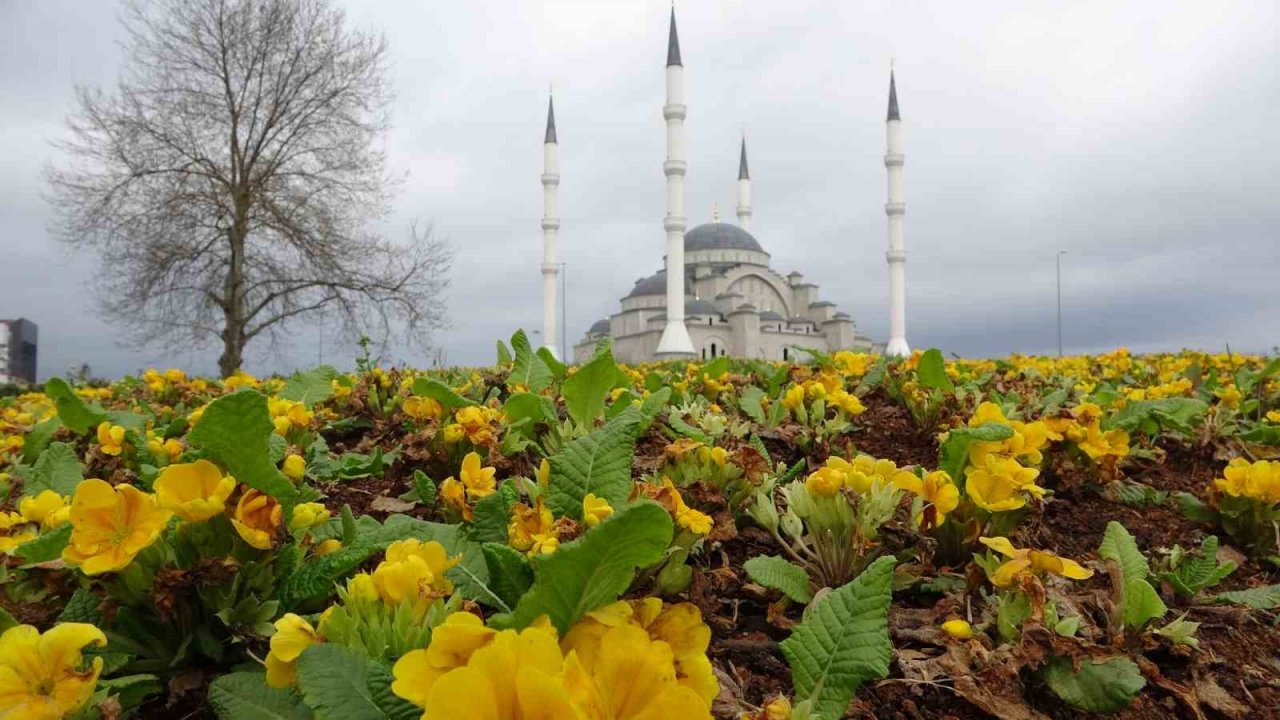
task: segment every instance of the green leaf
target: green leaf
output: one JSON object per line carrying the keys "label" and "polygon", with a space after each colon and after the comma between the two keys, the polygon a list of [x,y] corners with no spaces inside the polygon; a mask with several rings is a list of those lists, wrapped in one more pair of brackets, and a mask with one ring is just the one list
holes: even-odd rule
{"label": "green leaf", "polygon": [[553,352],[548,348],[544,346],[537,349],[536,354],[547,366],[551,371],[555,379],[561,381],[566,377],[567,373],[566,365],[556,358]]}
{"label": "green leaf", "polygon": [[1177,567],[1162,576],[1180,596],[1191,598],[1201,591],[1213,586],[1232,573],[1236,568],[1235,562],[1231,561],[1219,564],[1217,558],[1219,543],[1217,536],[1210,535],[1204,539],[1198,552],[1186,554]]}
{"label": "green leaf", "polygon": [[1,607],[0,608],[0,634],[20,624],[8,611]]}
{"label": "green leaf", "polygon": [[523,554],[508,546],[494,543],[485,543],[482,547],[483,554],[488,571],[489,587],[510,607],[516,607],[520,599],[533,583],[533,571]]}
{"label": "green leaf", "polygon": [[750,418],[757,423],[764,424],[766,420],[766,416],[762,401],[767,397],[763,390],[753,384],[742,389],[738,403],[741,410]]}
{"label": "green leaf", "polygon": [[34,425],[25,436],[22,451],[22,460],[27,463],[34,463],[49,444],[59,428],[63,427],[62,421],[57,417],[53,417]]}
{"label": "green leaf", "polygon": [[678,415],[674,413],[670,413],[667,418],[667,424],[678,434],[704,444],[710,445],[714,442],[713,438],[702,430],[687,423]]}
{"label": "green leaf", "polygon": [[279,595],[282,604],[288,609],[304,601],[327,596],[333,592],[333,584],[355,570],[360,564],[385,548],[394,540],[412,538],[427,540],[435,539],[440,528],[451,528],[400,515],[392,515],[381,525],[365,515],[356,522],[360,529],[354,541],[335,552],[308,560],[283,582]]}
{"label": "green leaf", "polygon": [[616,508],[626,501],[632,489],[631,468],[635,445],[642,419],[641,410],[629,408],[608,424],[586,436],[567,443],[560,452],[550,458],[550,475],[547,493],[547,506],[558,516],[566,515],[578,521],[582,520],[582,501],[589,492],[604,499]]}
{"label": "green leaf", "polygon": [[968,462],[969,448],[973,442],[991,442],[1003,440],[1013,436],[1013,431],[1011,427],[1000,423],[990,422],[976,427],[960,427],[948,431],[946,440],[940,447],[939,469],[946,471],[958,482],[963,483],[963,472]]}
{"label": "green leaf", "polygon": [[446,410],[451,411],[456,409],[475,405],[475,402],[458,394],[446,385],[438,381],[428,378],[418,378],[413,382],[412,390],[415,395],[431,398],[440,403]]}
{"label": "green leaf", "polygon": [[1079,672],[1074,670],[1072,660],[1067,657],[1058,656],[1052,658],[1041,672],[1041,676],[1058,697],[1076,708],[1090,712],[1116,712],[1128,706],[1132,699],[1145,685],[1145,680],[1137,665],[1127,657],[1115,657],[1102,662],[1083,658]]}
{"label": "green leaf", "polygon": [[508,539],[508,527],[511,516],[511,508],[514,503],[505,492],[495,492],[475,502],[473,519],[466,529],[468,539],[480,543],[496,543],[505,544]]}
{"label": "green leaf", "polygon": [[1174,493],[1174,500],[1181,514],[1191,520],[1215,524],[1218,520],[1218,514],[1213,508],[1206,504],[1193,494],[1185,492]]}
{"label": "green leaf", "polygon": [[433,480],[420,470],[415,469],[413,477],[414,479],[414,488],[420,500],[425,506],[430,507],[435,504],[437,493],[437,487]]}
{"label": "green leaf", "polygon": [[809,616],[779,645],[792,670],[796,700],[813,700],[815,710],[824,717],[837,718],[843,717],[855,693],[865,681],[887,677],[892,650],[887,627],[887,618],[895,558],[888,556],[878,559],[853,581],[833,591],[810,609]]}
{"label": "green leaf", "polygon": [[86,588],[77,588],[67,602],[61,613],[58,615],[57,622],[77,622],[98,625],[102,620],[102,614],[99,609],[102,599]]}
{"label": "green leaf", "polygon": [[651,426],[658,414],[664,411],[669,403],[672,392],[671,387],[663,387],[655,391],[651,391],[651,395],[642,401],[640,411],[642,419],[640,428],[641,432]]}
{"label": "green leaf", "polygon": [[637,568],[650,566],[659,561],[671,540],[674,526],[667,511],[655,503],[644,501],[621,509],[576,540],[560,547],[555,554],[538,561],[533,584],[521,599],[515,610],[513,619],[516,627],[523,628],[546,614],[563,635],[583,615],[618,599],[631,583]]}
{"label": "green leaf", "polygon": [[1259,425],[1247,431],[1240,436],[1244,441],[1255,444],[1276,446],[1280,444],[1280,425]]}
{"label": "green leaf", "polygon": [[77,434],[83,435],[107,419],[107,413],[100,408],[88,405],[77,395],[66,381],[60,378],[52,378],[45,383],[44,392],[54,401],[58,416],[64,425]]}
{"label": "green leaf", "polygon": [[756,556],[746,561],[744,568],[753,581],[763,586],[780,591],[796,602],[809,603],[814,597],[809,589],[809,577],[804,569],[783,558],[775,556]]}
{"label": "green leaf", "polygon": [[576,372],[564,381],[562,391],[567,412],[570,417],[581,426],[590,427],[603,412],[606,398],[615,385],[618,373],[618,369],[611,352],[611,339],[605,338],[597,348],[591,360],[578,368]]}
{"label": "green leaf", "polygon": [[333,382],[336,378],[338,373],[333,367],[325,365],[306,371],[299,371],[290,376],[279,392],[277,397],[303,403],[308,407],[328,399],[333,395]]}
{"label": "green leaf", "polygon": [[1280,583],[1241,590],[1221,593],[1211,598],[1216,603],[1232,603],[1245,605],[1252,608],[1262,610],[1270,610],[1280,607]]}
{"label": "green leaf", "polygon": [[42,534],[38,537],[19,546],[14,550],[14,554],[22,558],[26,566],[32,565],[59,559],[70,538],[72,526],[68,523],[56,529]]}
{"label": "green leaf", "polygon": [[24,473],[24,495],[33,496],[45,490],[51,490],[61,496],[73,496],[78,485],[84,478],[83,473],[84,467],[80,462],[73,446],[65,443],[53,443],[40,454],[33,467]]}
{"label": "green leaf", "polygon": [[1167,607],[1147,580],[1150,571],[1147,559],[1139,549],[1134,538],[1122,524],[1111,520],[1106,527],[1099,551],[1101,558],[1115,562],[1120,572],[1121,601],[1124,625],[1137,631],[1152,620],[1162,617],[1167,611]]}
{"label": "green leaf", "polygon": [[1116,413],[1105,418],[1102,424],[1104,429],[1120,428],[1129,431],[1169,428],[1185,433],[1202,424],[1209,405],[1202,400],[1182,397],[1172,397],[1154,400],[1130,401]]}
{"label": "green leaf", "polygon": [[234,672],[217,677],[209,686],[207,700],[221,720],[307,720],[313,717],[312,711],[304,705],[296,692],[290,689],[278,689],[267,686],[264,674],[249,672]]}
{"label": "green leaf", "polygon": [[940,350],[934,348],[926,351],[920,357],[916,368],[917,380],[922,387],[950,392],[954,390],[954,386],[946,372],[944,359]]}
{"label": "green leaf", "polygon": [[513,393],[503,405],[503,413],[508,419],[508,428],[512,427],[523,421],[529,421],[520,426],[523,434],[530,439],[534,438],[536,426],[540,424],[549,425],[559,423],[554,403],[547,397],[530,393]]}
{"label": "green leaf", "polygon": [[320,643],[306,648],[297,660],[297,677],[299,689],[305,702],[315,713],[316,720],[386,720],[388,714],[375,697],[371,682],[378,669],[387,674],[385,667],[341,645],[330,643]]}
{"label": "green leaf", "polygon": [[109,696],[115,696],[123,708],[132,708],[138,706],[146,697],[163,693],[163,687],[156,676],[151,674],[133,674],[135,675],[119,676],[100,680],[97,687],[101,690],[107,690]]}
{"label": "green leaf", "polygon": [[502,340],[497,340],[496,345],[497,365],[502,366],[512,363],[513,360],[510,352]]}
{"label": "green leaf", "polygon": [[289,517],[297,494],[296,488],[276,467],[270,460],[269,440],[274,428],[269,415],[266,397],[256,391],[242,391],[218,398],[207,406],[199,421],[187,436],[188,441],[195,446],[203,449],[210,457],[218,462],[239,482],[276,498],[283,507],[285,518]]}
{"label": "green leaf", "polygon": [[519,330],[511,337],[511,343],[515,356],[512,370],[506,382],[509,388],[519,384],[531,392],[539,392],[550,385],[554,377],[551,370],[542,359],[535,354],[523,330]]}

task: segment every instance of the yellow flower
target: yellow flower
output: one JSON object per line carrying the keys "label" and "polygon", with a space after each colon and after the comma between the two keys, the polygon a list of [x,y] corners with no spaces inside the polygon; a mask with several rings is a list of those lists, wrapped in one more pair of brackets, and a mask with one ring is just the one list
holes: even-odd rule
{"label": "yellow flower", "polygon": [[812,496],[829,498],[834,497],[846,483],[846,474],[831,466],[824,466],[809,475],[805,482],[805,487]]}
{"label": "yellow flower", "polygon": [[669,478],[663,477],[663,486],[669,493],[671,505],[668,509],[672,514],[678,526],[698,535],[708,535],[713,527],[713,519],[708,515],[688,506],[679,492]]}
{"label": "yellow flower", "polygon": [[797,384],[793,384],[786,392],[781,401],[784,407],[793,412],[795,412],[804,406],[805,394],[804,386]]}
{"label": "yellow flower", "polygon": [[449,558],[443,546],[437,541],[424,542],[414,539],[393,542],[387,549],[386,558],[374,571],[372,578],[379,595],[387,605],[396,605],[405,600],[430,600],[450,594],[454,586],[445,573],[460,562],[460,557]]}
{"label": "yellow flower", "polygon": [[1243,396],[1240,390],[1232,384],[1213,393],[1220,399],[1222,405],[1229,408],[1237,408]]}
{"label": "yellow flower", "polygon": [[105,455],[118,456],[122,453],[125,437],[125,429],[118,425],[113,425],[108,421],[104,421],[97,428],[97,436],[101,450]]}
{"label": "yellow flower", "polygon": [[583,709],[587,718],[606,720],[675,718],[697,720],[710,719],[710,702],[692,688],[678,681],[673,650],[667,642],[652,639],[647,631],[628,623],[611,628],[603,636],[597,653],[589,664],[575,653],[570,653],[564,662],[564,683],[575,705]]}
{"label": "yellow flower", "polygon": [[34,497],[29,496],[21,499],[19,506],[19,511],[23,519],[27,522],[40,524],[44,530],[52,529],[66,522],[70,518],[67,509],[67,500],[54,491],[46,489]]}
{"label": "yellow flower", "polygon": [[323,556],[339,550],[343,547],[341,540],[331,538],[318,543],[313,549],[313,554],[317,556]]}
{"label": "yellow flower", "polygon": [[1071,579],[1088,579],[1094,573],[1072,560],[1060,557],[1048,551],[1015,548],[1006,537],[981,537],[979,542],[1010,559],[1000,565],[990,576],[991,583],[998,587],[1007,587],[1014,584],[1018,577],[1026,573],[1036,574],[1049,573]]}
{"label": "yellow flower", "polygon": [[1276,424],[1280,424],[1280,410],[1272,410],[1267,412],[1265,417],[1268,422]]}
{"label": "yellow flower", "polygon": [[479,453],[471,452],[464,457],[459,475],[460,479],[466,490],[469,499],[474,500],[485,497],[493,493],[497,487],[495,479],[496,469],[492,467],[483,467]]}
{"label": "yellow flower", "polygon": [[443,429],[443,434],[444,442],[448,444],[455,444],[462,440],[465,435],[465,431],[461,425],[454,423],[446,425]]}
{"label": "yellow flower", "polygon": [[490,425],[491,417],[491,411],[487,408],[480,406],[469,406],[459,409],[455,414],[455,419],[462,428],[468,440],[475,445],[484,445],[491,444],[495,438],[494,431]]}
{"label": "yellow flower", "polygon": [[350,599],[367,604],[371,604],[381,602],[381,597],[371,575],[367,573],[358,573],[347,582],[347,594]]}
{"label": "yellow flower", "polygon": [[1033,483],[1040,472],[1036,469],[1023,467],[1015,460],[994,456],[988,459],[986,467],[970,467],[966,469],[966,491],[969,496],[978,506],[991,512],[1000,512],[1018,509],[1024,506],[1026,502],[1024,491],[1039,497],[1043,495],[1043,489]]}
{"label": "yellow flower", "polygon": [[893,476],[893,482],[898,488],[912,493],[920,497],[924,504],[921,514],[916,519],[921,528],[937,527],[944,524],[946,515],[958,507],[960,497],[958,489],[947,472],[939,470],[927,473],[923,479],[910,472],[900,471]]}
{"label": "yellow flower", "polygon": [[439,486],[440,498],[446,507],[450,507],[462,514],[466,521],[470,521],[473,516],[473,510],[467,502],[465,486],[454,477],[449,477]]}
{"label": "yellow flower", "polygon": [[559,548],[559,538],[553,533],[541,533],[533,536],[530,548],[528,552],[531,556],[552,554]]}
{"label": "yellow flower", "polygon": [[219,468],[210,461],[201,459],[193,463],[175,464],[167,466],[161,470],[154,484],[157,500],[161,508],[172,511],[182,519],[191,522],[202,522],[223,513],[226,501],[235,489],[236,481],[232,476],[224,476]]}
{"label": "yellow flower", "polygon": [[555,520],[550,510],[546,508],[543,498],[539,497],[533,507],[520,503],[515,504],[512,509],[508,528],[509,544],[512,548],[524,552],[530,552],[534,545],[536,536],[544,536],[552,533]]}
{"label": "yellow flower", "polygon": [[1280,462],[1262,460],[1251,463],[1243,458],[1234,458],[1223,471],[1223,477],[1214,480],[1213,489],[1218,492],[1222,492],[1234,497],[1243,497],[1255,499],[1267,504],[1280,503]]}
{"label": "yellow flower", "polygon": [[612,515],[614,511],[610,504],[606,500],[597,497],[592,493],[587,493],[583,500],[583,515],[584,523],[588,528],[592,528],[604,519]]}
{"label": "yellow flower", "polygon": [[413,418],[421,420],[438,418],[443,413],[443,408],[439,402],[431,398],[412,395],[404,400],[402,404],[402,411],[407,415]]}
{"label": "yellow flower", "polygon": [[233,526],[242,539],[251,546],[260,550],[271,549],[273,537],[282,525],[282,509],[278,502],[272,497],[253,489],[247,489],[238,502],[232,520]]}
{"label": "yellow flower", "polygon": [[87,645],[105,646],[107,641],[103,632],[93,625],[82,623],[60,623],[42,634],[32,625],[19,625],[8,629],[0,637],[0,716],[17,720],[57,719],[69,716],[84,705],[94,693],[103,665],[102,657],[95,657],[86,666],[82,652]]}
{"label": "yellow flower", "polygon": [[1129,437],[1127,432],[1119,429],[1103,432],[1097,422],[1091,424],[1084,429],[1084,437],[1077,439],[1078,446],[1091,458],[1097,460],[1108,456],[1123,457],[1129,453]]}
{"label": "yellow flower", "polygon": [[61,555],[67,563],[78,565],[85,574],[90,575],[121,570],[131,562],[136,555],[156,541],[172,515],[170,511],[159,508],[155,496],[144,493],[130,485],[112,486],[99,479],[89,479],[79,483],[71,504],[70,519],[73,529],[67,546]]}
{"label": "yellow flower", "polygon": [[972,626],[966,621],[962,619],[954,619],[941,623],[941,629],[949,636],[956,639],[966,640],[971,638],[975,635]]}
{"label": "yellow flower", "polygon": [[288,529],[295,532],[312,528],[325,522],[330,518],[330,512],[323,504],[315,502],[298,504],[294,507]]}
{"label": "yellow flower", "polygon": [[465,612],[454,612],[448,616],[442,624],[433,630],[429,646],[425,649],[413,650],[403,656],[394,666],[392,691],[397,695],[420,707],[425,707],[431,690],[437,680],[446,673],[455,668],[465,666],[473,653],[490,642],[498,632],[486,627],[478,616]]}
{"label": "yellow flower", "polygon": [[267,684],[274,688],[283,688],[293,686],[296,681],[296,662],[301,653],[312,645],[322,642],[313,626],[305,619],[293,613],[287,613],[274,623],[276,629],[270,640],[270,651],[265,661]]}
{"label": "yellow flower", "polygon": [[301,455],[290,453],[284,460],[281,467],[282,473],[292,481],[296,483],[302,480],[306,472],[306,461]]}

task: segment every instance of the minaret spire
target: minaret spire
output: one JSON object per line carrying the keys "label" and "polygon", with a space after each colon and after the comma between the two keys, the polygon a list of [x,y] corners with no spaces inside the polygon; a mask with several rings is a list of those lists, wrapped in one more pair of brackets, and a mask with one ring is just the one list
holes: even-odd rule
{"label": "minaret spire", "polygon": [[559,268],[557,252],[559,221],[557,196],[559,182],[558,145],[555,123],[553,102],[549,92],[548,114],[544,142],[544,169],[541,179],[543,190],[544,209],[541,225],[543,233],[543,258],[541,268],[543,279],[543,344],[554,356],[559,357],[557,315],[557,301]]}
{"label": "minaret spire", "polygon": [[673,5],[671,14],[666,71],[666,102],[662,109],[667,126],[667,156],[663,166],[666,182],[667,210],[664,222],[666,237],[666,324],[659,341],[655,355],[665,358],[691,357],[694,353],[693,344],[685,323],[684,235],[687,224],[684,209],[684,180],[687,168],[684,152],[684,121],[687,111],[684,101],[683,67],[680,55]]}
{"label": "minaret spire", "polygon": [[741,143],[740,158],[737,187],[737,205],[736,212],[740,228],[749,232],[752,213],[751,204],[751,181],[748,166],[744,132]]}
{"label": "minaret spire", "polygon": [[889,271],[890,309],[890,334],[885,353],[890,356],[905,357],[910,355],[910,349],[906,339],[905,324],[905,271],[906,257],[903,232],[905,205],[903,194],[903,168],[904,164],[902,126],[898,104],[894,74],[891,63],[891,76],[886,127],[886,152],[884,163],[887,171],[888,201],[885,206],[888,223],[888,248],[886,255]]}

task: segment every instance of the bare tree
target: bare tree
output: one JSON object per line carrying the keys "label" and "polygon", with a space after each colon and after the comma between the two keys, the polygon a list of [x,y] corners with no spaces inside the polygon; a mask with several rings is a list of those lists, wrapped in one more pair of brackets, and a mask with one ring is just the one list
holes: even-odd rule
{"label": "bare tree", "polygon": [[201,343],[221,339],[220,371],[227,376],[241,366],[245,346],[259,336],[279,340],[290,322],[305,317],[339,320],[348,335],[403,332],[428,348],[432,330],[445,325],[443,298],[453,250],[427,232],[412,231],[406,244],[392,243],[369,228],[385,216],[396,182],[386,174],[381,142],[388,125],[384,38],[348,28],[343,13],[324,0],[154,0],[130,5],[123,20],[128,33],[126,68],[114,94],[77,87],[78,112],[69,119],[68,163],[48,170],[58,238],[73,246],[93,248],[101,258],[99,291],[104,315],[140,342]]}

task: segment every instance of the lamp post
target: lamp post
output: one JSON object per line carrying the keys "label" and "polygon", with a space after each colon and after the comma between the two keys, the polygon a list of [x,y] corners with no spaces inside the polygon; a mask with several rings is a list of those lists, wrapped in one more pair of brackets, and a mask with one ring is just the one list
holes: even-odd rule
{"label": "lamp post", "polygon": [[1063,250],[1059,250],[1056,256],[1057,298],[1057,326],[1058,354],[1059,358],[1063,357],[1062,324],[1062,307],[1061,284],[1061,258],[1067,251]]}
{"label": "lamp post", "polygon": [[561,262],[560,267],[561,290],[560,294],[562,315],[560,332],[562,348],[561,361],[567,365],[571,363],[567,351],[568,347],[567,338],[567,277],[566,273],[567,263]]}

